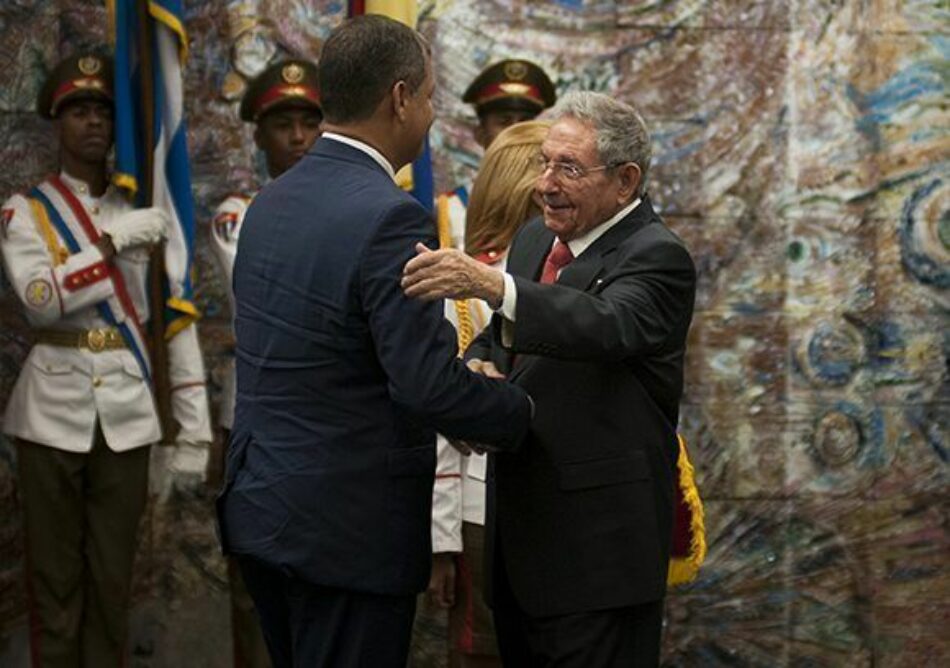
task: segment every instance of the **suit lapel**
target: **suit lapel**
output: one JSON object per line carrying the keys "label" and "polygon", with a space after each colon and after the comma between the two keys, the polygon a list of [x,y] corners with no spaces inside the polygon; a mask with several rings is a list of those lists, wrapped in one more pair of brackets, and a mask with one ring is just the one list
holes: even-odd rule
{"label": "suit lapel", "polygon": [[582,290],[589,290],[595,279],[604,272],[605,259],[625,240],[645,226],[653,217],[653,210],[648,198],[644,197],[640,205],[596,240],[576,259],[563,269],[557,280],[558,284]]}
{"label": "suit lapel", "polygon": [[[553,244],[554,236],[544,225],[539,217],[534,224],[538,227],[529,235],[527,229],[517,245],[512,246],[510,253],[507,269],[511,274],[532,281],[538,281],[546,258]],[[502,347],[507,357],[510,381],[521,374],[535,356],[530,355],[514,355]]]}
{"label": "suit lapel", "polygon": [[[648,197],[644,196],[640,205],[601,236],[576,259],[563,269],[557,280],[557,284],[585,291],[589,290],[597,277],[604,273],[607,258],[614,252],[621,243],[636,233],[656,217]],[[511,257],[509,269],[512,273],[535,281],[539,280],[544,261],[552,246],[554,235],[542,225],[542,230],[530,240],[526,239],[525,250]],[[532,355],[516,355],[509,376],[509,380],[514,380],[525,373],[539,357]]]}
{"label": "suit lapel", "polygon": [[539,281],[544,261],[553,244],[554,236],[541,222],[539,231],[530,238],[525,239],[524,248],[515,255],[510,256],[508,270],[514,275],[534,281]]}

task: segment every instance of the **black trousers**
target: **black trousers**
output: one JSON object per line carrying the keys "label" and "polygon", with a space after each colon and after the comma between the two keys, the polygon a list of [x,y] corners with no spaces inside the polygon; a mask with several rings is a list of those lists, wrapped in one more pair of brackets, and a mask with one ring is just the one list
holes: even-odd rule
{"label": "black trousers", "polygon": [[404,668],[407,662],[416,596],[389,596],[321,586],[303,581],[252,559],[238,556],[238,561],[244,581],[258,611],[265,640],[275,668]]}
{"label": "black trousers", "polygon": [[532,617],[523,610],[514,597],[500,552],[496,552],[493,571],[494,583],[493,615],[503,665],[507,668],[655,668],[659,663],[663,606],[662,600],[618,608],[547,617]]}
{"label": "black trousers", "polygon": [[90,453],[67,452],[20,439],[16,440],[20,495],[23,510],[30,637],[33,665],[51,668],[86,666],[118,667],[127,663],[128,614],[138,525],[146,505],[149,459],[149,446],[118,453],[110,450],[98,426]]}

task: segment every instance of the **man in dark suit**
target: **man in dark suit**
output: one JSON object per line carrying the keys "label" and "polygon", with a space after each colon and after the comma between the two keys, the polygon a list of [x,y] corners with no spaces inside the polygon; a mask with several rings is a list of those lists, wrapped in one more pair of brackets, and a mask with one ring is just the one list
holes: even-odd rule
{"label": "man in dark suit", "polygon": [[512,243],[506,274],[494,272],[456,252],[422,250],[405,268],[403,283],[407,295],[424,299],[479,297],[496,309],[491,330],[472,344],[467,355],[470,367],[492,376],[506,375],[537,401],[537,413],[524,446],[516,453],[495,453],[490,473],[487,554],[491,571],[490,592],[503,661],[509,666],[649,666],[658,664],[662,613],[671,540],[678,404],[682,393],[685,344],[694,301],[695,269],[686,248],[654,212],[644,187],[650,162],[650,142],[643,120],[634,108],[597,93],[572,93],[559,102],[552,113],[556,120],[540,150],[537,190],[543,204],[543,218],[529,223]]}
{"label": "man in dark suit", "polygon": [[418,155],[433,117],[431,98],[434,87],[429,48],[417,32],[379,15],[348,20],[324,44],[319,72],[325,134],[295,166],[262,190],[251,206],[242,227],[235,267],[237,391],[236,416],[229,445],[226,482],[218,507],[224,549],[236,556],[259,615],[274,666],[404,666],[417,593],[426,587],[431,554],[429,521],[435,461],[435,432],[515,448],[524,437],[530,418],[530,400],[522,389],[469,372],[458,358],[454,332],[444,319],[442,304],[408,300],[400,288],[400,274],[418,242],[435,244],[432,215],[394,184],[394,172]]}

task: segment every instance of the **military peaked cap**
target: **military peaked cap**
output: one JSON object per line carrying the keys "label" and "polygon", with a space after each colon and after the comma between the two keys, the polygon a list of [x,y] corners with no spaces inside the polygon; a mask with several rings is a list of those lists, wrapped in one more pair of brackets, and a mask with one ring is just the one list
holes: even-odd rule
{"label": "military peaked cap", "polygon": [[62,61],[53,69],[42,86],[37,99],[37,112],[45,118],[55,118],[64,103],[71,100],[87,98],[100,98],[109,102],[113,102],[113,63],[110,57],[92,53],[80,53]]}
{"label": "military peaked cap", "polygon": [[267,68],[250,83],[240,105],[240,118],[247,122],[258,122],[265,114],[278,108],[293,107],[310,107],[320,111],[320,101],[318,88],[317,69],[313,63],[298,59],[279,62]]}
{"label": "military peaked cap", "polygon": [[527,110],[537,114],[556,103],[556,95],[554,87],[548,76],[538,65],[526,60],[508,59],[494,64],[483,70],[470,85],[463,95],[463,101],[474,105],[479,115],[493,111],[510,110]]}

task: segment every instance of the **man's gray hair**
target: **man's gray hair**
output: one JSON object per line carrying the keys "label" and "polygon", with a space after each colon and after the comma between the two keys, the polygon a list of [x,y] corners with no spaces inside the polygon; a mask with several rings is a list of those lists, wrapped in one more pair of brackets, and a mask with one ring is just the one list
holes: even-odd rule
{"label": "man's gray hair", "polygon": [[652,154],[650,137],[641,114],[633,106],[614,99],[604,94],[587,91],[573,91],[564,95],[546,117],[556,120],[563,117],[570,117],[591,125],[596,131],[599,158],[604,165],[614,166],[633,161],[641,168],[641,178],[637,195],[642,196],[645,191]]}

